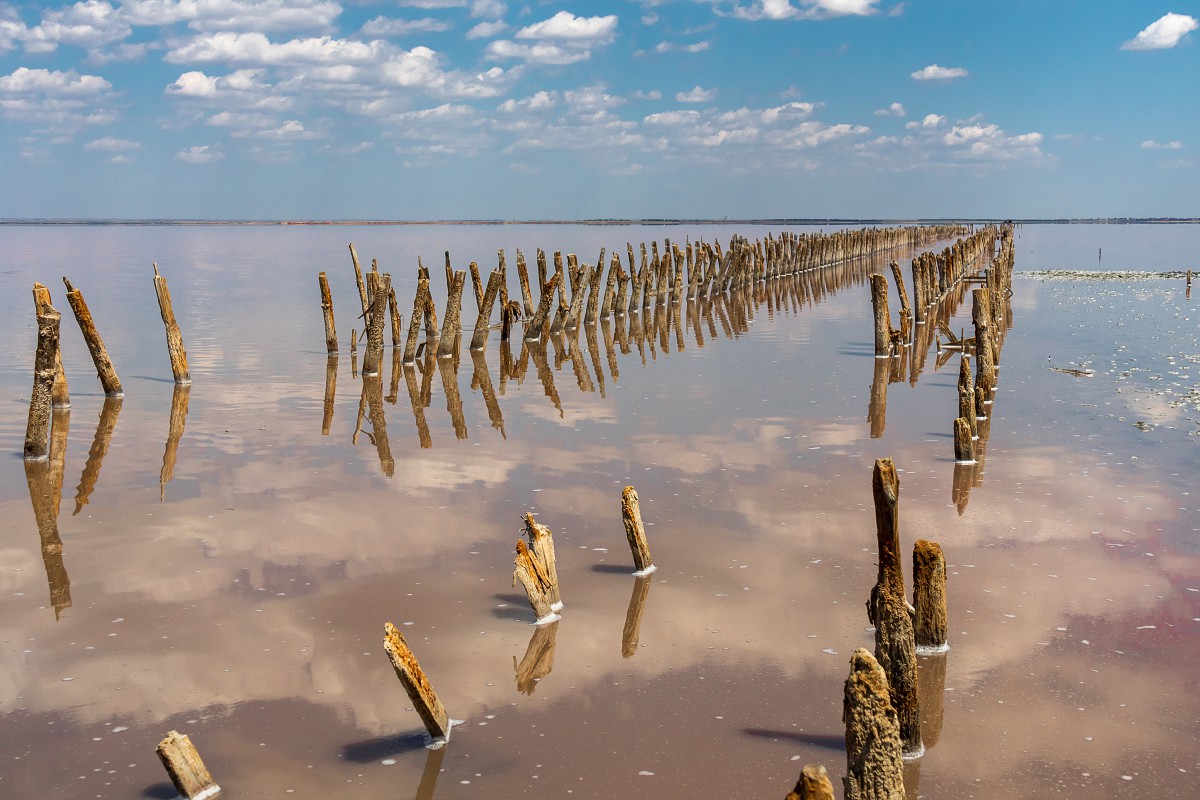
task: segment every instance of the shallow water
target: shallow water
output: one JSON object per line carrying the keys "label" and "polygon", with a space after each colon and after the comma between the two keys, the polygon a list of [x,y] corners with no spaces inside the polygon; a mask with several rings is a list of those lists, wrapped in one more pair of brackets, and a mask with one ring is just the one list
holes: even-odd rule
{"label": "shallow water", "polygon": [[[484,353],[394,374],[389,351],[378,396],[364,393],[346,346],[358,302],[346,242],[393,274],[407,325],[418,255],[430,267],[440,315],[444,303],[443,252],[489,271],[501,246],[515,274],[515,249],[560,248],[588,262],[628,241],[755,238],[776,227],[512,226],[0,228],[3,265],[0,435],[10,455],[0,460],[0,797],[173,797],[153,748],[171,728],[190,734],[228,797],[709,796],[784,796],[805,763],[824,763],[836,781],[845,771],[840,698],[851,651],[872,644],[863,604],[876,577],[870,465],[889,455],[901,470],[902,545],[927,537],[941,542],[950,563],[950,653],[921,661],[927,754],[909,772],[911,794],[930,798],[1128,795],[1187,798],[1200,794],[1200,701],[1191,688],[1200,646],[1200,540],[1193,467],[1198,443],[1196,309],[1179,280],[1105,284],[1017,279],[982,467],[956,467],[951,450],[958,357],[930,347],[895,365],[874,358],[867,270],[885,262],[829,270],[824,282],[689,307],[603,326],[531,352],[514,340],[510,373],[495,331]],[[57,525],[63,555],[45,558],[31,499],[56,494],[53,470],[27,472],[20,457],[35,335],[27,288],[41,279],[63,311],[61,273],[84,293],[126,388],[120,409],[106,408],[73,319],[65,316],[63,354],[73,391]],[[521,514],[531,510],[556,534],[564,619],[541,627],[510,578]],[[444,751],[425,750],[422,727],[381,648],[385,620],[402,629],[458,727]],[[1146,240],[1165,253],[1198,252],[1195,226],[1095,226],[1115,269],[1175,270],[1188,264],[1134,257]],[[185,397],[175,394],[151,281],[150,260],[168,277],[195,381]],[[1084,252],[1076,225],[1019,228],[1017,269],[1096,267],[1046,253]],[[658,572],[636,580],[620,520],[620,490],[637,486]],[[331,420],[316,272],[329,272],[341,339]],[[950,329],[970,328],[970,297],[947,305]],[[1089,379],[1052,370],[1094,369]]]}

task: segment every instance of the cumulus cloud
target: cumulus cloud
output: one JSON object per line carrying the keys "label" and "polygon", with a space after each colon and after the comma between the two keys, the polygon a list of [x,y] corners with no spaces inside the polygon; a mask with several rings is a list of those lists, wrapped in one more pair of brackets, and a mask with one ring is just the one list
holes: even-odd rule
{"label": "cumulus cloud", "polygon": [[874,111],[874,115],[884,117],[893,117],[902,118],[906,116],[906,109],[900,102],[893,102],[886,108],[878,109]]}
{"label": "cumulus cloud", "polygon": [[794,5],[788,0],[756,0],[750,6],[735,6],[730,14],[735,18],[751,21],[767,20],[772,21],[798,19],[823,19],[852,15],[865,16],[877,13],[879,0],[801,0],[798,5]]}
{"label": "cumulus cloud", "polygon": [[196,164],[205,164],[214,162],[224,157],[222,153],[208,145],[203,145],[199,146],[194,146],[176,153],[174,159],[187,163]]}
{"label": "cumulus cloud", "polygon": [[506,4],[500,0],[473,0],[471,7],[470,16],[473,18],[496,19],[503,16],[507,10]]}
{"label": "cumulus cloud", "polygon": [[633,93],[634,99],[641,100],[656,101],[661,99],[662,93],[657,90],[650,90],[648,91],[638,90]]}
{"label": "cumulus cloud", "polygon": [[123,0],[119,10],[121,18],[128,23],[143,26],[166,26],[185,22],[192,30],[209,32],[227,30],[274,32],[308,30],[331,30],[342,9],[340,4],[331,0]]}
{"label": "cumulus cloud", "polygon": [[1174,13],[1168,13],[1141,31],[1132,39],[1122,44],[1120,50],[1142,50],[1167,49],[1175,47],[1191,32],[1200,27],[1200,22],[1191,16]]}
{"label": "cumulus cloud", "polygon": [[8,76],[0,76],[0,93],[13,94],[27,94],[34,93],[57,96],[92,96],[107,92],[112,88],[112,84],[102,77],[91,75],[81,75],[74,70],[61,71],[20,67]]}
{"label": "cumulus cloud", "polygon": [[935,63],[925,67],[922,69],[911,73],[911,77],[916,80],[922,81],[927,80],[946,80],[959,78],[968,76],[969,72],[965,68],[956,67],[950,68],[941,66]]}
{"label": "cumulus cloud", "polygon": [[84,0],[66,8],[47,11],[38,25],[34,27],[15,31],[15,38],[22,41],[27,52],[35,53],[52,52],[61,44],[93,50],[126,38],[132,33],[132,29],[115,8],[103,0]]}
{"label": "cumulus cloud", "polygon": [[675,99],[679,102],[684,103],[705,103],[713,101],[716,96],[716,91],[703,88],[697,85],[693,89],[679,92],[675,95]]}
{"label": "cumulus cloud", "polygon": [[1153,140],[1145,140],[1140,145],[1141,149],[1154,150],[1179,150],[1183,149],[1183,143],[1177,140],[1163,143]]}
{"label": "cumulus cloud", "polygon": [[501,21],[486,21],[475,24],[467,33],[465,37],[469,40],[494,37],[508,29],[508,25]]}
{"label": "cumulus cloud", "polygon": [[428,17],[417,19],[397,19],[380,16],[374,18],[363,25],[360,32],[365,36],[372,37],[392,37],[401,36],[417,32],[443,32],[451,29],[452,25],[446,21]]}
{"label": "cumulus cloud", "polygon": [[690,44],[680,44],[664,41],[659,43],[654,49],[656,53],[678,52],[691,53],[698,53],[706,51],[710,47],[710,42],[706,40]]}
{"label": "cumulus cloud", "polygon": [[919,121],[913,121],[905,124],[905,128],[910,130],[915,129],[930,129],[939,127],[946,122],[945,117],[935,114],[928,114]]}
{"label": "cumulus cloud", "polygon": [[140,148],[141,144],[137,142],[115,138],[110,136],[106,136],[88,142],[84,144],[84,150],[97,151],[112,153],[124,153],[136,150]]}
{"label": "cumulus cloud", "polygon": [[617,27],[617,17],[612,15],[600,17],[578,17],[566,11],[560,11],[550,18],[523,28],[515,34],[515,38],[521,39],[585,41],[591,43],[606,43],[612,41]]}
{"label": "cumulus cloud", "polygon": [[590,59],[593,48],[607,45],[614,40],[618,17],[614,15],[599,17],[578,17],[566,11],[560,11],[552,17],[522,28],[516,32],[513,38],[520,41],[498,40],[491,42],[485,50],[485,56],[493,60],[515,59],[534,64],[549,65],[565,65]]}
{"label": "cumulus cloud", "polygon": [[266,35],[257,32],[247,33],[219,32],[198,37],[167,52],[163,59],[169,63],[246,63],[268,65],[287,65],[333,63],[350,64],[357,63],[362,64],[381,61],[383,42],[365,43],[347,39],[335,39],[329,36],[292,40],[276,43],[271,42]]}
{"label": "cumulus cloud", "polygon": [[519,100],[510,98],[499,105],[498,110],[503,113],[510,114],[546,111],[556,106],[558,99],[557,92],[539,91],[533,95]]}

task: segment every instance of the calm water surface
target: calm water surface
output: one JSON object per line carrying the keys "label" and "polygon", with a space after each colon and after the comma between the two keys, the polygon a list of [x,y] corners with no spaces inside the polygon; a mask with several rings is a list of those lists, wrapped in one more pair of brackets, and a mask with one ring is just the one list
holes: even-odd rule
{"label": "calm water surface", "polygon": [[[393,275],[406,325],[419,257],[431,270],[440,314],[444,304],[443,251],[458,269],[475,259],[487,273],[504,247],[516,298],[515,250],[562,249],[588,262],[627,243],[761,236],[779,228],[514,226],[0,228],[0,441],[0,798],[173,797],[153,748],[171,728],[190,734],[228,797],[783,797],[805,763],[824,763],[836,781],[845,770],[840,703],[851,651],[874,645],[863,605],[876,576],[870,466],[887,455],[901,468],[901,539],[941,541],[949,562],[951,652],[921,662],[927,754],[908,771],[912,798],[1200,797],[1200,699],[1192,689],[1200,647],[1200,517],[1193,470],[1200,438],[1200,314],[1179,280],[1097,284],[1016,278],[983,466],[955,467],[951,442],[958,358],[926,340],[895,364],[874,359],[867,271],[887,263],[851,264],[783,288],[619,320],[530,351],[492,336],[483,355],[395,370],[388,352],[379,394],[364,393],[347,346],[358,302],[346,243]],[[1018,230],[1017,269],[1098,268],[1159,271],[1185,269],[1200,247],[1196,226],[1026,226]],[[60,459],[28,470],[20,456],[36,338],[28,288],[46,282],[64,316],[63,351],[74,405],[58,423]],[[557,625],[540,627],[510,579],[521,514],[532,509],[555,532],[565,612]],[[464,720],[445,749],[432,752],[380,645],[386,620],[401,627],[453,718]],[[127,390],[121,405],[106,404],[62,292],[62,274],[84,293]],[[151,280],[153,260],[169,280],[194,379],[189,392],[175,393]],[[658,573],[635,580],[618,509],[624,485],[638,487]],[[342,346],[330,409],[316,273],[329,273]],[[952,331],[970,327],[970,298],[953,295],[942,310]],[[1052,368],[1093,370],[1085,379]]]}

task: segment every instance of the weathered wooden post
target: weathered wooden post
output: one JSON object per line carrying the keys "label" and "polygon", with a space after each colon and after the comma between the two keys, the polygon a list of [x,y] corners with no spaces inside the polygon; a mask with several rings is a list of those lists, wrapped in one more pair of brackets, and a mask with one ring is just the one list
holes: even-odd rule
{"label": "weathered wooden post", "polygon": [[872,275],[870,279],[871,287],[871,294],[874,317],[875,345],[875,354],[877,358],[886,357],[890,355],[891,336],[890,317],[888,307],[886,278],[881,275]]}
{"label": "weathered wooden post", "polygon": [[321,304],[324,320],[327,349],[329,356],[338,354],[338,349],[331,293],[325,272],[321,271],[319,275],[319,285],[321,296]]}
{"label": "weathered wooden post", "polygon": [[554,293],[561,276],[556,274],[550,278],[549,282],[542,287],[539,304],[537,309],[526,327],[525,336],[526,341],[540,339],[546,328],[547,322]]}
{"label": "weathered wooden post", "polygon": [[826,769],[823,765],[806,765],[803,769],[793,791],[788,794],[786,800],[835,800],[833,788]]}
{"label": "weathered wooden post", "polygon": [[990,300],[988,289],[974,289],[972,295],[973,301],[972,316],[975,329],[977,368],[977,385],[981,385],[985,391],[985,401],[992,393],[996,385],[994,362],[994,354],[992,349]]}
{"label": "weathered wooden post", "polygon": [[976,462],[974,442],[971,431],[971,426],[967,419],[959,417],[954,420],[953,431],[955,460],[957,464],[972,464]]}
{"label": "weathered wooden post", "polygon": [[175,382],[181,384],[187,384],[191,382],[185,350],[181,332],[174,316],[168,287],[166,279],[158,273],[157,263],[153,263],[154,275],[154,284],[162,318],[165,326],[169,355]]}
{"label": "weathered wooden post", "polygon": [[537,617],[537,624],[545,624],[559,618],[552,607],[548,596],[552,585],[549,576],[544,568],[534,556],[523,540],[518,539],[516,545],[517,554],[514,563],[513,586],[520,582],[526,592],[527,598]]}
{"label": "weathered wooden post", "polygon": [[[51,399],[52,407],[56,410],[71,408],[69,388],[61,357],[61,323],[59,339],[55,346],[54,360],[55,364],[55,373],[51,393]],[[35,309],[35,316],[41,313],[46,309],[52,309],[51,297],[47,288],[39,283],[34,283],[33,294]]]}
{"label": "weathered wooden post", "polygon": [[913,555],[914,604],[915,610],[915,637],[918,654],[925,655],[944,652],[949,649],[947,641],[946,563],[940,545],[933,541],[919,540],[915,543]]}
{"label": "weathered wooden post", "polygon": [[204,800],[218,795],[221,789],[215,782],[189,737],[172,730],[157,746],[156,752],[180,796],[189,800]]}
{"label": "weathered wooden post", "polygon": [[466,277],[466,271],[460,270],[454,274],[447,300],[447,308],[443,321],[443,325],[438,352],[438,358],[450,357],[455,353],[460,326],[461,299]]}
{"label": "weathered wooden post", "polygon": [[633,486],[626,486],[622,493],[621,504],[622,516],[628,542],[633,556],[635,567],[634,575],[646,575],[655,570],[646,538],[645,529],[640,512],[639,496]]}
{"label": "weathered wooden post", "polygon": [[34,363],[34,377],[24,447],[24,459],[29,460],[43,460],[48,458],[53,388],[56,372],[56,354],[59,348],[61,314],[47,303],[43,305],[35,303],[38,337]]}
{"label": "weathered wooden post", "polygon": [[[903,597],[905,593],[899,535],[898,500],[900,483],[892,458],[880,458],[875,461],[872,476],[872,490],[876,521],[878,558],[877,582],[872,591],[872,599],[887,588]],[[877,620],[871,615],[871,624],[877,624]]]}
{"label": "weathered wooden post", "polygon": [[392,346],[394,350],[399,350],[401,341],[402,318],[398,310],[397,300],[394,286],[389,285],[388,294],[388,305],[390,312],[392,339]]}
{"label": "weathered wooden post", "polygon": [[390,274],[373,271],[368,273],[369,293],[371,303],[367,319],[367,346],[363,357],[362,372],[363,376],[376,376],[380,374],[383,356],[384,340],[384,328],[387,318],[388,299],[391,287],[391,279]]}
{"label": "weathered wooden post", "polygon": [[532,298],[527,267],[523,253],[518,248],[517,253],[517,264],[518,276],[522,297],[524,315],[529,318],[533,315],[535,307]]}
{"label": "weathered wooden post", "polygon": [[488,337],[491,313],[497,297],[503,277],[501,272],[498,268],[490,274],[486,292],[482,297],[470,347],[474,350],[484,349]]}
{"label": "weathered wooden post", "polygon": [[525,533],[529,539],[529,546],[533,554],[545,572],[549,580],[548,596],[552,611],[556,612],[562,609],[563,605],[560,594],[556,566],[555,547],[552,534],[548,527],[540,524],[535,520],[533,513],[527,513],[524,518],[525,526]]}
{"label": "weathered wooden post", "polygon": [[403,354],[403,364],[411,364],[415,362],[416,352],[421,325],[426,305],[431,302],[429,296],[429,279],[421,276],[418,280],[418,286],[414,298],[414,303]]}
{"label": "weathered wooden post", "polygon": [[388,621],[385,625],[384,648],[398,678],[404,687],[414,707],[436,745],[444,744],[450,737],[452,723],[441,702],[400,631]]}
{"label": "weathered wooden post", "polygon": [[67,299],[73,311],[97,370],[98,375],[105,393],[109,397],[123,397],[123,391],[115,369],[98,332],[91,314],[81,292],[73,287],[64,275],[63,280],[67,290]]}
{"label": "weathered wooden post", "polygon": [[904,800],[902,748],[896,712],[891,703],[886,675],[882,667],[866,649],[858,648],[852,656],[850,674],[845,683],[843,713],[846,731],[847,774],[843,779],[845,800]]}
{"label": "weathered wooden post", "polygon": [[355,273],[356,283],[360,298],[363,322],[367,325],[367,318],[369,314],[369,306],[367,290],[364,282],[363,275],[360,265],[358,256],[353,243],[349,243],[349,248]]}

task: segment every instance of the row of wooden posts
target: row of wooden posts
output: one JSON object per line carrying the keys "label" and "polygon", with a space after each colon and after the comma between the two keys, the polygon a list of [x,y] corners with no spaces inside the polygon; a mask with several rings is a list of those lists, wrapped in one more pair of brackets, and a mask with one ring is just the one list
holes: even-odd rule
{"label": "row of wooden posts", "polygon": [[[632,244],[627,242],[628,272],[614,251],[605,279],[605,249],[595,264],[580,263],[574,254],[553,253],[553,274],[544,251],[537,249],[539,299],[534,303],[525,255],[517,249],[516,263],[521,300],[510,300],[505,252],[498,250],[498,267],[490,273],[485,290],[478,264],[471,261],[469,268],[478,313],[471,341],[472,349],[484,348],[497,299],[500,306],[501,340],[508,340],[513,322],[525,319],[524,338],[539,339],[546,333],[596,323],[599,319],[647,308],[657,301],[701,298],[775,277],[781,277],[904,246],[914,246],[969,233],[970,226],[944,225],[843,230],[830,234],[798,234],[786,232],[753,242],[735,234],[726,250],[719,243],[689,242],[683,247],[666,239],[661,256],[657,241],[640,245],[640,266]],[[430,289],[431,274],[418,257],[418,283],[406,338],[401,330],[401,317],[390,273],[380,273],[375,258],[365,277],[353,243],[350,248],[367,340],[362,372],[366,375],[378,374],[382,358],[386,321],[392,321],[392,347],[403,347],[403,364],[415,362],[422,325],[428,340],[438,338],[438,357],[452,356],[461,327],[462,299],[468,270],[453,270],[448,251],[445,255],[447,302],[439,334],[438,317]],[[328,353],[337,354],[338,344],[331,291],[324,272],[318,276]],[[352,330],[352,349],[358,339]]]}
{"label": "row of wooden posts", "polygon": [[[40,283],[34,283],[33,294],[38,335],[34,363],[34,379],[24,446],[24,457],[28,460],[43,460],[48,458],[52,410],[70,407],[69,390],[61,356],[61,314],[53,307],[49,290]],[[67,278],[62,277],[67,290],[66,295],[92,359],[106,397],[123,397],[124,390],[81,291],[75,288]],[[167,282],[154,263],[154,286],[166,332],[168,351],[176,385],[190,385],[190,375],[181,332],[174,316]]]}

